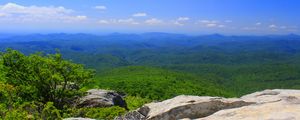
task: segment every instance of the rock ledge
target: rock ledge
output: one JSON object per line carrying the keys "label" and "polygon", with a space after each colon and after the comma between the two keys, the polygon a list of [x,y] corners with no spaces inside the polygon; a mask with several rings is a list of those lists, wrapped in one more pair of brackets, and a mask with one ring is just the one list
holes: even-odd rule
{"label": "rock ledge", "polygon": [[267,119],[278,120],[296,120],[300,119],[300,90],[291,90],[275,89],[273,90],[268,90],[257,92],[237,98],[223,98],[219,97],[197,96],[189,96],[183,95],[170,99],[160,102],[147,104],[137,110],[130,112],[124,116],[120,116],[115,118],[117,120],[168,120],[187,119],[210,120],[241,120],[239,119],[248,120],[263,120]]}

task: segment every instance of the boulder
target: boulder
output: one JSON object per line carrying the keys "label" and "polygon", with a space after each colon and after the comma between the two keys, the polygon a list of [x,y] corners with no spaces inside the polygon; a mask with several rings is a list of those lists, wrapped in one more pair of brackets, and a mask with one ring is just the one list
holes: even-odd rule
{"label": "boulder", "polygon": [[277,89],[273,90],[267,90],[260,92],[258,92],[241,97],[244,101],[253,102],[257,103],[255,104],[238,108],[221,110],[207,117],[203,118],[199,118],[198,120],[241,120],[239,119],[246,120],[299,120],[300,118],[300,90],[284,90]]}
{"label": "boulder", "polygon": [[263,120],[267,119],[278,120],[295,120],[300,119],[300,90],[284,90],[276,89],[274,90],[267,90],[246,95],[240,98],[224,98],[220,97],[196,96],[189,96],[183,95],[170,99],[160,102],[147,104],[137,110],[130,112],[123,116],[116,117],[115,119],[120,120],[172,120],[183,119],[190,120],[188,119],[209,120],[241,120],[239,119],[248,120]]}
{"label": "boulder", "polygon": [[[134,113],[136,114],[138,113],[143,116],[143,119],[152,120],[173,120],[185,118],[190,118],[194,119],[195,118],[204,117],[214,113],[220,110],[244,106],[249,105],[254,103],[252,102],[246,102],[240,99],[234,99],[236,98],[228,99],[227,99],[219,97],[208,97],[190,96],[182,95],[174,98],[170,99],[160,102],[147,104],[135,111],[131,112],[130,113],[130,114]],[[117,117],[116,119],[121,120],[138,120],[138,118],[137,118],[127,114],[121,117]],[[135,118],[133,119],[127,119],[129,118]]]}
{"label": "boulder", "polygon": [[79,101],[77,105],[79,107],[105,107],[118,106],[122,107],[127,108],[127,106],[125,100],[122,98],[125,96],[114,91],[108,90],[96,89],[92,89],[87,91],[87,95],[79,99]]}

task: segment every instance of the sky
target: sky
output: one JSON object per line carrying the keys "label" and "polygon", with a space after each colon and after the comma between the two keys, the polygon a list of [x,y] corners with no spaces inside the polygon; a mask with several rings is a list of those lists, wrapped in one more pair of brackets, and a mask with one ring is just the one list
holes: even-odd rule
{"label": "sky", "polygon": [[191,34],[212,34],[216,33],[230,35],[254,35],[277,34],[300,34],[300,0],[0,0],[0,33],[59,33],[63,32],[70,33],[109,33],[113,32],[128,33],[160,32]]}

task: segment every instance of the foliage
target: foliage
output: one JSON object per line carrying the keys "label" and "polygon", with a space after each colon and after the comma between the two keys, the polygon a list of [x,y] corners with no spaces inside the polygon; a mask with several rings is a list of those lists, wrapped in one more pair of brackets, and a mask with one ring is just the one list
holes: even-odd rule
{"label": "foliage", "polygon": [[54,120],[61,119],[60,112],[59,110],[54,107],[52,102],[49,102],[45,104],[36,102],[26,102],[20,105],[15,105],[13,108],[7,109],[4,107],[2,108],[7,111],[2,113],[1,117],[4,119],[13,120],[20,120],[29,119],[27,120],[35,119]]}
{"label": "foliage", "polygon": [[63,113],[64,107],[71,107],[74,98],[81,96],[82,91],[78,90],[93,77],[93,71],[85,69],[82,65],[73,63],[62,59],[61,54],[57,53],[44,56],[40,53],[32,54],[27,56],[15,50],[9,49],[0,56],[0,103],[0,118],[12,120],[13,119],[38,119],[51,120],[62,119],[61,114]]}
{"label": "foliage", "polygon": [[135,66],[126,67],[118,68],[108,72],[102,74],[96,78],[96,82],[90,85],[91,88],[98,87],[104,89],[111,89],[120,91],[128,94],[132,96],[139,96],[153,100],[162,100],[177,96],[182,94],[191,95],[201,95],[220,96],[229,97],[233,95],[220,86],[215,85],[213,82],[207,81],[205,79],[187,73],[183,73],[157,68],[151,67]]}
{"label": "foliage", "polygon": [[174,65],[166,66],[165,69],[171,69],[188,72],[207,79],[225,87],[228,90],[232,92],[237,96],[240,96],[254,92],[259,91],[266,89],[300,89],[300,78],[299,80],[300,73],[298,72],[300,68],[299,64],[283,63],[270,63],[266,64],[255,64],[233,65],[229,65],[207,64],[194,64]]}
{"label": "foliage", "polygon": [[49,103],[45,104],[44,108],[41,113],[41,118],[45,120],[54,120],[61,119],[60,111],[57,109],[55,107],[52,102],[47,102]]}
{"label": "foliage", "polygon": [[65,118],[70,117],[84,117],[98,119],[112,119],[116,117],[117,116],[124,114],[126,111],[125,109],[117,106],[113,107],[103,108],[89,108],[69,109],[66,111],[64,116]]}
{"label": "foliage", "polygon": [[87,82],[93,76],[93,72],[89,70],[84,69],[82,65],[72,63],[68,61],[62,59],[62,57],[59,53],[51,55],[43,56],[39,53],[27,56],[15,50],[8,49],[6,52],[1,54],[1,60],[4,66],[7,71],[6,76],[7,78],[6,83],[15,86],[17,90],[18,96],[27,101],[36,100],[41,101],[45,103],[49,101],[54,102],[54,106],[61,107],[67,103],[73,97],[80,94],[78,90],[82,87],[81,85]]}
{"label": "foliage", "polygon": [[[54,119],[60,116],[64,117],[87,117],[103,119],[110,119],[125,112],[123,108],[116,107],[110,108],[77,108],[69,107],[72,96],[76,96],[85,91],[91,88],[99,88],[116,90],[127,93],[126,101],[129,109],[133,110],[153,100],[163,100],[181,94],[218,96],[239,96],[260,90],[277,88],[300,89],[300,36],[295,36],[228,36],[212,35],[206,36],[150,35],[112,35],[104,36],[74,35],[61,34],[57,35],[49,35],[21,37],[11,38],[9,42],[1,42],[0,49],[4,50],[9,47],[22,51],[25,55],[13,50],[9,50],[1,55],[0,62],[0,114],[2,119],[14,119],[21,118],[40,119],[43,111],[44,118],[48,115],[54,115]],[[81,65],[73,64],[71,61],[84,64],[86,66],[97,70],[97,77],[89,83],[85,83],[91,76],[91,72],[86,71]],[[77,77],[81,82],[76,82],[77,78],[66,84],[77,88],[63,92],[64,81],[66,79],[62,76],[68,72],[67,79]],[[63,60],[61,54],[54,54],[57,47],[68,61]],[[41,53],[31,54],[37,51],[43,51],[49,55],[42,55]]]}
{"label": "foliage", "polygon": [[[1,106],[4,107],[4,106],[8,107],[12,107],[12,105],[20,99],[20,97],[19,99],[16,95],[16,89],[11,85],[4,83],[1,81],[0,82],[0,102],[2,103]],[[6,104],[3,104],[4,103]]]}
{"label": "foliage", "polygon": [[126,96],[125,99],[126,102],[127,100],[127,106],[129,110],[135,110],[147,103],[149,103],[152,101],[149,99],[144,98],[137,96]]}

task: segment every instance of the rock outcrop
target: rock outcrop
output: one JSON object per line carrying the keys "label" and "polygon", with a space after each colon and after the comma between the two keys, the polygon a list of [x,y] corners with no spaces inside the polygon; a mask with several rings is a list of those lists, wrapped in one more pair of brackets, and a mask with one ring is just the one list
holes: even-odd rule
{"label": "rock outcrop", "polygon": [[122,95],[114,91],[98,89],[92,89],[87,91],[87,95],[81,98],[80,99],[77,105],[79,107],[103,107],[118,106],[122,107],[127,108],[127,106],[125,100],[123,98],[124,95]]}
{"label": "rock outcrop", "polygon": [[252,94],[246,95],[240,98],[231,98],[211,97],[189,96],[180,96],[160,102],[147,104],[135,111],[130,112],[126,115],[114,118],[117,120],[168,120],[187,119],[210,120],[266,120],[296,120],[300,119],[300,90],[284,90],[277,89],[273,90],[266,90],[261,92],[257,92]]}
{"label": "rock outcrop", "polygon": [[251,105],[233,109],[227,109],[219,111],[207,117],[198,119],[199,120],[241,120],[239,119],[246,120],[300,120],[300,90],[281,90],[278,89],[274,90],[267,90],[260,92],[258,92],[241,97],[242,100],[249,102],[255,102],[256,104]]}

